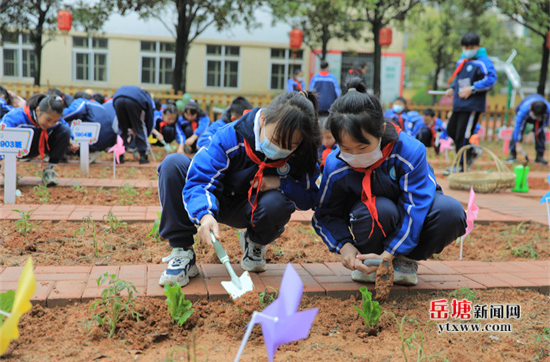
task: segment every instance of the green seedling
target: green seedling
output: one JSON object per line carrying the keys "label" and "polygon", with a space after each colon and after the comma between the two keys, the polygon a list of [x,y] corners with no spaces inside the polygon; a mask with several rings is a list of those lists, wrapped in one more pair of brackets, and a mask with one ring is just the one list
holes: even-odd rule
{"label": "green seedling", "polygon": [[158,219],[154,221],[152,228],[148,234],[147,233],[147,237],[152,237],[154,240],[161,241],[161,237],[160,236],[159,231],[161,216],[161,212],[159,211],[157,211]]}
{"label": "green seedling", "polygon": [[129,171],[129,175],[131,179],[135,179],[136,173],[136,171],[134,167],[131,167]]}
{"label": "green seedling", "polygon": [[181,291],[181,286],[176,283],[173,287],[169,284],[164,285],[164,294],[167,298],[166,301],[173,321],[177,323],[182,326],[193,313],[192,305],[191,301],[185,299],[185,295]]}
{"label": "green seedling", "polygon": [[[104,289],[101,294],[102,298],[93,302],[88,310],[92,313],[91,320],[87,322],[89,328],[92,323],[96,322],[102,327],[106,322],[109,327],[109,338],[113,337],[115,333],[117,324],[124,317],[129,314],[133,316],[138,322],[141,315],[132,308],[135,306],[135,295],[137,291],[133,283],[118,279],[115,274],[105,273],[97,279],[97,285],[100,286],[109,278],[109,287]],[[127,291],[127,296],[123,298],[120,293]]]}
{"label": "green seedling", "polygon": [[382,308],[377,301],[372,301],[372,292],[368,291],[367,287],[361,287],[360,291],[362,295],[362,309],[358,308],[357,306],[353,306],[364,320],[366,327],[369,329],[377,325],[379,321],[381,314]]}
{"label": "green seedling", "polygon": [[[405,362],[409,361],[407,353],[407,349],[412,350],[418,347],[417,356],[416,361],[418,362],[431,359],[437,357],[441,358],[443,362],[449,362],[447,359],[439,354],[435,354],[427,356],[425,355],[424,338],[423,333],[419,331],[415,332],[411,334],[406,334],[404,331],[404,324],[407,319],[406,315],[399,321],[396,316],[392,313],[397,325],[401,341],[401,350],[403,354]],[[415,324],[415,329],[418,329],[418,321],[410,318],[409,317],[408,321]]]}
{"label": "green seedling", "polygon": [[108,214],[103,216],[103,220],[104,219],[106,224],[108,225],[107,228],[111,233],[116,232],[119,228],[123,228],[127,227],[127,223],[125,222],[120,221],[110,210]]}
{"label": "green seedling", "polygon": [[449,294],[449,299],[462,299],[460,300],[466,299],[472,302],[474,302],[477,298],[475,292],[467,287],[462,287],[455,290]]}
{"label": "green seedling", "polygon": [[[542,333],[536,336],[535,338],[536,342],[541,343],[550,343],[550,327],[544,327]],[[1,293],[0,295],[1,297]]]}
{"label": "green seedling", "polygon": [[273,244],[273,249],[276,255],[279,256],[284,256],[284,253],[281,248],[280,249],[277,245]]}
{"label": "green seedling", "polygon": [[146,196],[150,197],[152,193],[152,192],[151,188],[148,188],[145,192]]}
{"label": "green seedling", "polygon": [[[263,310],[278,298],[278,292],[276,288],[269,286],[267,286],[264,290],[263,292],[259,293],[259,299],[261,310]],[[269,290],[273,290],[273,293],[270,293]]]}
{"label": "green seedling", "polygon": [[74,184],[73,187],[74,191],[83,193],[87,195],[88,194],[88,190],[86,188],[79,184]]}
{"label": "green seedling", "polygon": [[134,186],[128,183],[125,183],[124,185],[118,188],[118,192],[121,197],[120,204],[123,205],[130,205],[134,204],[136,197],[137,199],[138,193]]}
{"label": "green seedling", "polygon": [[513,248],[511,252],[513,256],[521,257],[525,257],[531,259],[536,259],[538,258],[538,254],[535,249],[534,244],[534,242],[531,242],[531,243]]}
{"label": "green seedling", "polygon": [[33,188],[34,194],[39,197],[39,203],[41,204],[45,204],[49,202],[50,200],[50,194],[48,189],[44,183],[40,184],[42,185],[34,186]]}
{"label": "green seedling", "polygon": [[[15,297],[15,293],[12,289],[2,293],[0,293],[0,311],[2,311],[9,314],[11,312],[13,305]],[[5,318],[8,318],[4,314],[0,314],[0,327],[1,327]]]}
{"label": "green seedling", "polygon": [[38,226],[32,226],[30,223],[31,215],[32,211],[27,211],[15,210],[15,209],[11,211],[18,212],[21,218],[15,222],[16,227],[18,232],[23,236],[24,236],[24,240],[26,243],[28,234],[32,229],[34,229],[38,228]]}
{"label": "green seedling", "polygon": [[98,246],[96,234],[96,222],[92,220],[91,216],[87,216],[83,218],[83,221],[87,227],[91,226],[93,238],[94,249],[94,253],[97,258],[99,255],[98,250]]}
{"label": "green seedling", "polygon": [[198,362],[197,348],[203,351],[204,355],[204,361],[208,361],[208,350],[203,346],[196,346],[196,337],[194,329],[189,340],[189,338],[186,342],[186,347],[177,347],[172,349],[169,353],[166,359],[166,362],[184,361],[191,362]]}

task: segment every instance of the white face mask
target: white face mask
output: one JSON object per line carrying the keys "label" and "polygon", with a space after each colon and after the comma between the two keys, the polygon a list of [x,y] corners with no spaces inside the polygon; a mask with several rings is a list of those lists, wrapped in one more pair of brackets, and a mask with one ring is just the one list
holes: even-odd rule
{"label": "white face mask", "polygon": [[356,154],[352,154],[340,151],[340,158],[350,165],[351,167],[358,168],[365,168],[370,166],[374,164],[382,158],[383,156],[381,149],[381,139],[380,137],[379,144],[376,150],[366,153]]}
{"label": "white face mask", "polygon": [[465,58],[470,59],[474,58],[477,53],[478,49],[465,49],[464,48],[463,53],[465,57]]}
{"label": "white face mask", "polygon": [[529,113],[529,117],[532,119],[537,120],[538,118],[531,110]]}

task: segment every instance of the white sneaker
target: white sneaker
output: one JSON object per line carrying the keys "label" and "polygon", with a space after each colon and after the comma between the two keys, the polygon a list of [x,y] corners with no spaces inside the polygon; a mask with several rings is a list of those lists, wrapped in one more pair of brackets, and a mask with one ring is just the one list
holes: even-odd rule
{"label": "white sneaker", "polygon": [[190,283],[190,278],[198,275],[199,271],[196,265],[196,258],[193,250],[188,250],[186,251],[182,248],[174,248],[169,256],[163,258],[161,262],[169,262],[166,270],[162,274],[158,283],[162,286],[171,283],[173,284],[178,283],[181,287],[185,286]]}
{"label": "white sneaker", "polygon": [[241,267],[245,270],[251,272],[263,272],[267,270],[265,258],[266,245],[259,245],[251,242],[247,235],[246,231],[239,234],[239,243],[244,253],[241,262]]}
{"label": "white sneaker", "polygon": [[414,286],[418,284],[418,279],[417,275],[418,267],[418,263],[411,259],[404,257],[399,256],[393,259],[394,275],[394,283],[407,286]]}
{"label": "white sneaker", "polygon": [[365,274],[362,272],[358,270],[353,270],[351,274],[351,279],[357,282],[367,283],[371,283],[374,284],[376,279],[376,272],[371,273],[369,274]]}

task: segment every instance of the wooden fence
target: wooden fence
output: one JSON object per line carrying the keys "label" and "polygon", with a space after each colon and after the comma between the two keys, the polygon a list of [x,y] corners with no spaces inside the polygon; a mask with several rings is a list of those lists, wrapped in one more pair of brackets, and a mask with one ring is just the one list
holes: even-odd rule
{"label": "wooden fence", "polygon": [[[486,111],[480,117],[480,122],[484,130],[481,139],[492,141],[498,139],[498,128],[506,124],[506,117],[508,114],[508,125],[513,127],[515,115],[513,109],[507,111],[504,107],[492,106],[488,106]],[[193,98],[198,102],[199,106],[207,111],[211,120],[216,120],[219,116],[220,110],[230,105],[234,95],[219,93],[209,93],[207,94],[192,94]],[[49,87],[42,87],[30,85],[24,85],[19,84],[6,84],[5,87],[24,98],[28,98],[34,94],[39,93],[45,93]],[[446,120],[451,108],[447,106],[443,107],[438,105],[434,106],[426,106],[409,102],[409,109],[418,111],[421,115],[425,108],[432,108],[435,112],[437,117]],[[163,104],[169,101],[176,101],[182,99],[182,92],[175,93],[173,90],[161,91],[155,90],[150,92],[154,97],[160,99]],[[254,106],[260,106],[265,107],[271,102],[273,95],[268,93],[264,95],[242,95],[247,97]],[[74,95],[74,93],[88,88],[80,87],[68,86],[70,87],[57,87],[64,93]],[[98,92],[106,96],[111,96],[116,92],[116,88],[93,88],[93,92]]]}

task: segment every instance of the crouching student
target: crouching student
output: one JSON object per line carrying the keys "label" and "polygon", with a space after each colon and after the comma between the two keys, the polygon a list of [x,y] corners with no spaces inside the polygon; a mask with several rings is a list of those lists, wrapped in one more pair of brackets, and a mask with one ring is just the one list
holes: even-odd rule
{"label": "crouching student", "polygon": [[307,210],[313,206],[318,188],[313,181],[318,177],[317,152],[319,144],[319,132],[317,120],[317,107],[315,95],[305,92],[283,94],[274,99],[267,109],[255,108],[237,121],[219,129],[214,136],[209,146],[201,148],[191,161],[189,157],[177,153],[169,155],[158,167],[159,183],[159,197],[162,208],[160,235],[168,241],[173,250],[170,255],[162,260],[169,264],[160,277],[159,284],[178,283],[183,286],[189,283],[189,278],[198,274],[193,246],[194,242],[193,235],[198,231],[201,240],[211,246],[210,231],[219,239],[220,235],[218,223],[223,223],[235,228],[247,229],[238,237],[243,253],[241,264],[243,269],[252,272],[262,272],[266,270],[265,254],[266,246],[274,242],[281,235],[293,212],[297,209]]}
{"label": "crouching student", "polygon": [[395,99],[392,105],[392,108],[387,110],[384,115],[384,117],[388,118],[396,125],[401,128],[405,132],[410,134],[411,129],[409,125],[410,121],[408,113],[407,105],[407,101],[403,97],[399,97]]}
{"label": "crouching student", "polygon": [[155,105],[151,97],[147,91],[135,86],[123,86],[118,88],[113,97],[113,106],[115,110],[118,121],[118,127],[121,131],[121,135],[124,141],[124,145],[128,148],[128,129],[132,129],[136,147],[140,155],[139,164],[146,164],[150,162],[146,153],[148,148],[148,137],[152,130],[154,118]]}
{"label": "crouching student", "polygon": [[102,151],[106,151],[115,144],[117,135],[113,125],[113,120],[106,109],[96,101],[92,101],[92,96],[85,92],[81,91],[75,93],[73,101],[68,108],[65,108],[63,112],[63,118],[68,122],[78,119],[82,120],[82,122],[93,122],[101,124],[97,142],[88,146],[91,153],[89,159],[90,163],[95,161]]}
{"label": "crouching student", "polygon": [[169,104],[161,111],[162,117],[155,117],[155,125],[152,131],[152,135],[156,142],[150,142],[154,145],[159,146],[165,146],[160,142],[156,141],[163,141],[167,144],[169,144],[176,139],[176,122],[179,116],[178,110],[175,104]]}
{"label": "crouching student", "polygon": [[63,111],[63,103],[60,97],[47,96],[44,94],[37,94],[29,98],[26,106],[19,108],[15,108],[4,116],[0,124],[4,124],[6,127],[21,128],[31,128],[34,132],[30,152],[23,158],[33,158],[40,155],[43,161],[45,155],[49,154],[49,160],[47,165],[43,171],[42,177],[46,186],[54,186],[58,184],[55,171],[56,166],[64,156],[69,147],[71,134],[70,128],[65,121],[61,118]]}
{"label": "crouching student", "polygon": [[332,134],[329,127],[328,129],[328,117],[324,117],[319,120],[320,125],[321,135],[321,145],[318,156],[321,161],[320,166],[321,172],[323,171],[326,160],[328,156],[333,150],[337,149],[336,142]]}
{"label": "crouching student", "polygon": [[435,111],[430,108],[426,108],[423,112],[422,116],[417,116],[416,119],[411,120],[413,127],[411,135],[421,142],[427,148],[434,147],[436,154],[439,154],[439,145],[438,140],[447,138],[443,121],[435,116]]}
{"label": "crouching student", "polygon": [[465,233],[466,215],[461,204],[456,200],[443,194],[427,161],[425,147],[418,141],[384,118],[381,106],[376,98],[366,93],[366,86],[356,78],[349,81],[348,88],[356,88],[338,99],[332,106],[328,122],[339,149],[329,155],[327,159],[312,224],[330,250],[341,254],[343,266],[351,270],[351,279],[361,282],[375,282],[377,267],[364,266],[363,260],[374,258],[391,258],[395,272],[394,279],[395,284],[417,285],[417,261],[426,259],[435,253],[440,253],[445,247]]}
{"label": "crouching student", "polygon": [[245,97],[239,96],[232,101],[230,106],[224,110],[220,119],[210,124],[206,130],[199,138],[196,145],[200,148],[208,145],[219,128],[224,126],[228,124],[241,118],[246,110],[250,110],[254,107]]}
{"label": "crouching student", "polygon": [[184,108],[183,117],[178,118],[176,130],[177,134],[176,140],[178,144],[177,152],[182,154],[185,152],[191,154],[197,152],[197,140],[206,130],[211,121],[205,111],[201,109],[195,101],[192,100],[187,102]]}

